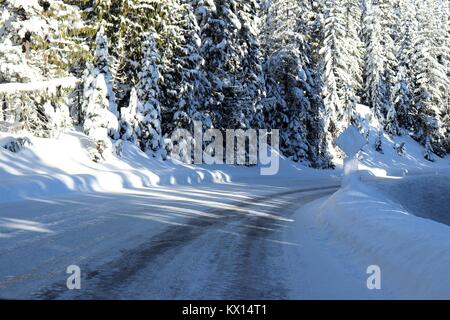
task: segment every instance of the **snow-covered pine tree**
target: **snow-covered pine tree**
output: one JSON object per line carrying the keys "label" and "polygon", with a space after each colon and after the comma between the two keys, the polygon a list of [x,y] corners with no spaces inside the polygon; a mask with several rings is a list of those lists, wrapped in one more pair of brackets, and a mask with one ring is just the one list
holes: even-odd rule
{"label": "snow-covered pine tree", "polygon": [[226,40],[222,41],[224,35],[222,35],[222,26],[224,23],[218,16],[218,8],[214,0],[193,0],[193,6],[199,28],[201,44],[199,53],[204,60],[204,64],[202,68],[205,73],[206,82],[205,84],[208,93],[203,102],[203,108],[209,112],[212,127],[221,128],[223,121],[220,109],[225,97],[223,91],[223,79],[227,75],[224,64],[227,59],[223,57],[228,53],[221,47],[226,44]]}
{"label": "snow-covered pine tree", "polygon": [[308,122],[311,118],[309,113],[311,108],[310,102],[307,96],[311,87],[308,66],[309,61],[307,57],[307,45],[304,32],[304,22],[301,18],[302,10],[298,2],[290,0],[276,0],[266,10],[265,17],[265,26],[263,30],[263,46],[266,59],[264,66],[264,70],[267,93],[267,97],[263,100],[266,128],[280,130],[280,148],[283,153],[294,160],[309,163],[313,161],[310,148],[307,139],[308,132],[307,127]]}
{"label": "snow-covered pine tree", "polygon": [[400,131],[399,130],[399,126],[397,118],[397,113],[396,108],[394,104],[390,104],[388,112],[386,116],[386,119],[384,129],[388,134],[393,135],[399,135]]}
{"label": "snow-covered pine tree", "polygon": [[386,74],[386,56],[382,45],[384,37],[385,30],[382,29],[382,19],[383,15],[378,1],[366,0],[364,3],[364,20],[362,33],[366,48],[365,58],[364,79],[365,84],[364,89],[364,100],[367,105],[370,106],[378,120],[384,125],[385,118],[390,107],[390,101],[388,83],[385,78]]}
{"label": "snow-covered pine tree", "polygon": [[160,94],[160,86],[159,88],[160,75],[157,64],[159,60],[158,51],[155,38],[155,32],[149,32],[143,35],[143,49],[138,76],[137,92],[138,100],[138,105],[137,118],[139,122],[139,129],[137,139],[142,150],[159,159],[165,157],[164,143],[162,135],[161,124],[161,105],[158,99]]}
{"label": "snow-covered pine tree", "polygon": [[[32,16],[36,16],[38,11],[38,7],[18,5],[16,2],[8,1],[4,1],[0,15],[0,83],[17,82],[24,82],[39,81],[43,79],[41,72],[38,68],[29,63],[27,55],[27,50],[23,50],[23,45],[27,31],[25,21]],[[10,92],[6,93],[0,93],[0,98],[2,102],[2,118],[0,121],[5,121],[11,124],[22,122],[26,119],[29,112],[34,110],[25,110],[25,106],[34,106],[35,104],[31,96],[24,94]],[[48,129],[46,125],[48,121],[45,117],[42,122],[38,119],[38,127]],[[38,113],[32,111],[30,116],[36,116]],[[27,39],[31,37],[31,34],[27,34]],[[20,16],[23,21],[18,21]]]}
{"label": "snow-covered pine tree", "polygon": [[241,50],[239,40],[239,33],[242,27],[242,23],[238,16],[236,0],[215,0],[216,10],[214,17],[210,20],[211,28],[210,40],[217,41],[211,42],[205,55],[206,64],[208,68],[210,78],[209,82],[214,84],[215,91],[218,93],[220,101],[215,110],[215,122],[214,127],[223,129],[244,127],[243,110],[247,105],[242,103],[245,93],[241,81],[238,77],[238,73],[242,67],[242,61]]}
{"label": "snow-covered pine tree", "polygon": [[312,108],[311,112],[308,139],[310,143],[310,148],[314,157],[313,166],[319,168],[333,168],[332,158],[330,146],[331,137],[331,133],[328,129],[330,124],[329,119],[322,95],[323,91],[322,78],[321,70],[323,70],[322,63],[323,59],[320,53],[324,39],[323,24],[324,26],[323,8],[324,2],[312,1],[302,3],[306,13],[302,16],[308,20],[304,22],[304,32],[307,36],[306,38],[310,48],[308,55],[310,62],[310,70],[309,74],[312,81],[310,102],[312,103]]}
{"label": "snow-covered pine tree", "polygon": [[256,10],[256,1],[246,3],[235,0],[198,0],[196,10],[201,30],[202,47],[200,52],[205,61],[204,69],[206,73],[210,92],[209,98],[206,102],[206,108],[211,109],[213,126],[217,128],[247,128],[251,124],[247,120],[251,113],[252,109],[261,89],[261,66],[258,58],[259,52],[258,42],[253,29]]}
{"label": "snow-covered pine tree", "polygon": [[[262,42],[265,58],[264,69],[267,95],[263,101],[266,127],[281,129],[280,146],[284,154],[297,161],[303,161],[317,167],[330,167],[330,158],[328,147],[324,141],[328,141],[325,133],[326,117],[324,117],[324,107],[318,91],[319,87],[317,81],[314,50],[318,42],[313,31],[319,23],[318,14],[318,7],[307,2],[302,2],[287,0],[277,0],[265,8],[263,17]],[[311,20],[317,22],[311,24]]]}
{"label": "snow-covered pine tree", "polygon": [[[113,59],[111,67],[113,78],[114,89],[119,107],[127,107],[133,85],[138,82],[138,71],[143,48],[142,34],[156,29],[158,34],[161,29],[166,29],[167,21],[171,15],[171,6],[174,0],[120,0],[119,3],[113,4],[116,8],[114,11],[116,16],[115,20],[117,25],[112,30],[114,37],[115,45],[112,51]],[[170,51],[165,39],[160,39],[160,44],[164,49],[162,52]]]}
{"label": "snow-covered pine tree", "polygon": [[[396,82],[396,77],[398,69],[397,53],[398,51],[398,40],[399,36],[396,31],[398,30],[398,16],[395,11],[398,11],[398,6],[395,1],[389,0],[378,0],[379,4],[382,33],[381,43],[380,44],[384,53],[384,64],[383,79],[385,83],[386,93],[386,107],[384,116],[387,117],[387,113],[392,108],[393,100],[394,100],[392,92]],[[394,124],[390,124],[391,128]]]}
{"label": "snow-covered pine tree", "polygon": [[[439,20],[438,23],[439,27],[442,31],[438,42],[439,46],[438,52],[438,60],[443,67],[447,69],[447,78],[448,80],[444,95],[444,104],[441,106],[440,115],[441,121],[440,132],[443,137],[443,147],[447,153],[450,153],[450,2],[441,0],[435,10],[435,14],[439,16]],[[447,99],[445,99],[446,95]]]}
{"label": "snow-covered pine tree", "polygon": [[[34,72],[30,70],[29,77],[35,76],[35,79],[28,79],[29,81],[67,76],[68,67],[78,59],[80,55],[84,54],[86,51],[76,38],[77,33],[84,27],[81,18],[78,8],[69,5],[60,0],[56,0],[51,2],[36,0],[24,1],[19,1],[5,0],[2,14],[4,22],[3,33],[3,39],[11,41],[12,45],[20,47],[22,54],[17,55],[24,57],[27,65],[36,68]],[[41,74],[40,79],[36,74],[36,69]]]}
{"label": "snow-covered pine tree", "polygon": [[121,138],[126,141],[129,141],[138,146],[138,135],[140,135],[140,128],[139,123],[137,117],[137,113],[140,108],[137,93],[137,89],[133,88],[130,94],[129,103],[128,107],[122,107],[120,112],[121,116],[119,123],[119,127]]}
{"label": "snow-covered pine tree", "polygon": [[[342,19],[345,21],[345,28],[346,32],[345,37],[346,41],[344,44],[347,54],[348,54],[346,63],[348,67],[348,73],[351,77],[349,81],[349,85],[346,85],[347,89],[347,98],[343,100],[348,102],[350,104],[355,104],[360,102],[361,98],[360,94],[363,88],[363,68],[364,46],[363,42],[360,37],[361,31],[362,12],[361,7],[361,0],[342,0],[342,4],[344,10]],[[346,120],[351,122],[358,121],[352,117],[351,112],[349,112],[351,118]]]}
{"label": "snow-covered pine tree", "polygon": [[92,90],[89,91],[91,96],[88,100],[89,101],[84,110],[84,118],[83,129],[86,134],[94,140],[96,148],[92,155],[94,161],[106,160],[112,148],[112,143],[110,137],[111,132],[117,131],[118,125],[117,117],[109,110],[110,102],[108,96],[108,85],[106,81],[104,73],[98,73],[92,84]]}
{"label": "snow-covered pine tree", "polygon": [[338,121],[344,120],[338,115],[345,109],[339,95],[338,80],[336,76],[339,72],[346,73],[345,67],[341,61],[336,61],[336,56],[343,55],[337,51],[343,49],[338,43],[338,38],[343,38],[345,31],[337,18],[337,11],[341,9],[333,0],[325,0],[322,6],[322,14],[323,18],[322,35],[323,42],[319,53],[322,57],[321,64],[321,79],[323,90],[322,95],[323,95],[326,124],[325,130],[328,147],[331,151],[333,140],[337,137],[339,129]]}
{"label": "snow-covered pine tree", "polygon": [[115,94],[113,91],[113,82],[111,73],[109,65],[110,65],[110,60],[108,38],[104,33],[104,29],[102,27],[96,35],[96,47],[94,55],[94,65],[98,72],[99,73],[104,75],[105,80],[107,88],[107,96],[109,101],[108,110],[117,117],[118,115],[117,105],[116,103]]}
{"label": "snow-covered pine tree", "polygon": [[[99,74],[103,75],[106,87],[106,96],[108,100],[107,108],[118,120],[118,112],[113,89],[112,77],[109,66],[110,60],[109,62],[108,42],[107,37],[104,33],[104,28],[102,27],[97,34],[95,39],[96,45],[93,64],[88,63],[84,75],[84,91],[83,112],[86,113],[86,109],[92,104],[91,99],[95,99],[96,95],[92,94],[97,85]],[[120,137],[117,127],[111,126],[107,128],[110,130],[109,135],[114,139],[119,139]]]}
{"label": "snow-covered pine tree", "polygon": [[259,22],[260,5],[258,0],[250,0],[237,2],[237,8],[238,16],[241,22],[241,28],[239,32],[239,46],[241,50],[241,67],[237,75],[240,80],[244,94],[239,98],[238,102],[241,106],[241,115],[239,115],[241,119],[238,127],[243,128],[260,128],[265,126],[261,121],[262,119],[255,116],[257,111],[261,109],[261,101],[265,96],[265,86],[262,65],[262,54],[261,50]]}
{"label": "snow-covered pine tree", "polygon": [[130,67],[130,65],[133,61],[133,57],[130,52],[140,52],[139,39],[139,34],[136,30],[140,25],[138,20],[133,18],[136,0],[110,0],[106,1],[97,1],[95,21],[97,30],[101,28],[106,28],[106,35],[110,43],[115,45],[110,47],[109,54],[109,66],[111,77],[112,88],[115,95],[115,102],[119,111],[127,105],[128,100],[133,83],[136,81],[136,72],[130,72],[137,69],[137,63]]}
{"label": "snow-covered pine tree", "polygon": [[205,129],[211,128],[212,124],[207,110],[204,107],[205,98],[208,94],[207,89],[208,84],[206,79],[206,75],[203,69],[204,60],[200,54],[201,45],[200,30],[195,13],[195,8],[191,5],[190,1],[182,0],[176,7],[173,3],[169,25],[165,28],[171,31],[170,47],[173,52],[167,59],[162,71],[164,81],[162,85],[162,99],[164,102],[163,110],[164,134],[169,137],[177,128],[186,129],[192,133],[194,121],[200,121]]}
{"label": "snow-covered pine tree", "polygon": [[117,106],[116,112],[122,108],[127,106],[130,93],[133,85],[137,80],[137,74],[138,62],[141,52],[141,34],[150,29],[145,27],[153,20],[149,18],[149,11],[153,16],[156,11],[152,5],[161,1],[151,0],[69,0],[80,6],[87,26],[84,30],[84,34],[87,43],[91,45],[93,53],[97,44],[89,39],[95,37],[101,31],[111,45],[108,49],[108,67],[111,78],[112,87],[115,94],[115,99]]}
{"label": "snow-covered pine tree", "polygon": [[442,113],[443,107],[447,105],[448,101],[448,94],[449,82],[446,66],[442,64],[440,47],[442,39],[442,25],[439,20],[438,10],[440,2],[435,0],[424,0],[417,4],[417,9],[418,29],[414,45],[415,51],[413,57],[414,87],[414,106],[413,111],[415,128],[414,137],[426,147],[425,158],[429,160],[433,160],[432,152],[442,157],[445,153],[446,138],[443,133]]}
{"label": "snow-covered pine tree", "polygon": [[268,128],[280,130],[280,149],[286,156],[291,157],[295,161],[301,161],[307,163],[312,159],[309,158],[310,152],[307,136],[308,132],[307,125],[310,116],[309,111],[311,105],[303,90],[308,84],[308,80],[300,62],[300,51],[287,47],[285,50],[281,49],[272,55],[265,65],[267,85],[267,99],[265,104],[267,124]]}
{"label": "snow-covered pine tree", "polygon": [[361,87],[361,67],[362,45],[358,37],[360,16],[359,2],[351,0],[326,0],[322,7],[324,20],[323,27],[323,40],[322,47],[320,51],[322,58],[321,64],[323,68],[321,72],[324,89],[323,93],[325,106],[329,119],[329,129],[332,134],[333,139],[341,132],[352,122],[357,121],[353,115],[356,104],[359,100],[357,93]]}
{"label": "snow-covered pine tree", "polygon": [[415,16],[415,12],[416,0],[398,0],[397,21],[398,21],[397,34],[397,52],[396,56],[398,63],[398,68],[394,86],[392,91],[393,101],[397,115],[399,127],[409,130],[412,129],[413,120],[411,116],[411,107],[413,94],[412,89],[412,82],[413,78],[412,73],[412,58],[414,50],[414,39],[417,29],[417,22]]}
{"label": "snow-covered pine tree", "polygon": [[[401,130],[397,128],[403,128],[411,131],[414,121],[411,115],[412,96],[411,87],[411,80],[408,76],[407,66],[401,65],[398,70],[396,84],[393,90],[393,98],[394,96],[393,104],[396,115],[396,119],[398,123],[398,127],[394,125],[394,130],[397,134],[401,134]],[[389,121],[386,125],[390,126]]]}

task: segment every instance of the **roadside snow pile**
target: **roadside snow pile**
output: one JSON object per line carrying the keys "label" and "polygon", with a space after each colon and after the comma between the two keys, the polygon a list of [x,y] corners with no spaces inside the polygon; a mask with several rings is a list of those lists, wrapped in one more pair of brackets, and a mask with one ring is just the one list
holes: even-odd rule
{"label": "roadside snow pile", "polygon": [[315,221],[320,228],[325,229],[332,239],[345,246],[351,248],[353,252],[381,268],[382,288],[397,298],[422,298],[426,299],[439,298],[450,298],[450,278],[447,273],[450,268],[450,227],[436,222],[411,215],[400,205],[386,198],[384,194],[375,188],[370,187],[354,178],[345,188],[341,189],[324,202],[315,202],[310,207],[310,212],[318,212]]}
{"label": "roadside snow pile", "polygon": [[92,161],[92,150],[96,148],[94,142],[84,134],[75,130],[61,134],[59,138],[46,139],[0,132],[0,202],[7,202],[36,197],[49,197],[70,192],[120,192],[124,189],[133,189],[154,186],[207,184],[212,183],[245,182],[253,182],[257,179],[272,185],[276,185],[278,180],[293,179],[292,180],[325,178],[337,173],[329,170],[316,170],[297,165],[282,157],[274,165],[278,170],[277,175],[261,176],[261,166],[252,167],[223,165],[190,165],[178,162],[168,161],[160,161],[144,153],[134,145],[125,141],[121,147],[121,156],[110,155],[107,161],[97,163]]}
{"label": "roadside snow pile", "polygon": [[[92,147],[92,141],[83,134],[77,131],[70,131],[55,139],[47,139],[0,133],[0,202],[9,202],[31,197],[50,196],[74,191],[83,192],[101,191],[112,192],[118,192],[125,188],[138,188],[161,185],[209,183],[221,183],[229,181],[230,177],[219,171],[185,165],[176,165],[169,161],[164,162],[158,161],[148,156],[133,145],[129,143],[124,144],[121,158],[112,155],[108,162],[96,163],[91,160],[89,151]],[[19,146],[18,141],[23,141],[27,142]],[[16,153],[11,152],[10,147],[14,147]]]}

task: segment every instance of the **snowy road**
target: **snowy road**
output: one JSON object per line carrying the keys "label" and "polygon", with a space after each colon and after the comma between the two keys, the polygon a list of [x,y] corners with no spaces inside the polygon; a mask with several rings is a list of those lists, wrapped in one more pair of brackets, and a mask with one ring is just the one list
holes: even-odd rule
{"label": "snowy road", "polygon": [[288,294],[284,282],[284,271],[277,261],[280,253],[280,247],[290,243],[283,243],[281,231],[292,220],[288,217],[300,206],[306,202],[332,192],[335,187],[321,189],[308,189],[304,191],[286,191],[237,202],[233,204],[234,208],[212,210],[210,214],[222,216],[222,219],[188,220],[183,225],[170,228],[157,234],[135,248],[126,251],[118,258],[100,268],[105,271],[98,274],[88,289],[80,294],[80,298],[124,298],[128,297],[139,298],[182,298],[226,298],[249,299],[265,298],[269,299],[286,298]]}
{"label": "snowy road", "polygon": [[[319,180],[312,182],[295,183],[286,180],[278,186],[237,184],[195,188],[180,187],[147,189],[128,194],[89,194],[57,198],[50,200],[37,199],[3,205],[0,214],[0,298],[64,299],[69,298],[135,298],[139,299],[158,298],[199,299],[208,298],[265,299],[292,298],[315,298],[323,296],[324,291],[329,293],[327,297],[334,297],[329,288],[323,288],[323,279],[341,273],[339,284],[331,281],[337,296],[343,296],[341,285],[345,283],[346,293],[358,295],[365,289],[365,269],[359,277],[349,276],[341,262],[342,255],[333,257],[337,251],[324,245],[324,240],[306,225],[301,229],[294,228],[300,208],[313,200],[332,194],[337,188],[336,180]],[[66,286],[66,267],[73,264],[80,266],[82,275],[82,290],[68,290]]]}
{"label": "snowy road", "polygon": [[[338,187],[339,181],[335,178],[315,178],[310,180],[273,180],[268,184],[255,182],[189,187],[180,186],[147,188],[119,194],[107,193],[80,194],[2,204],[0,211],[0,298],[67,299],[365,299],[441,298],[448,296],[448,290],[436,286],[443,281],[434,278],[433,266],[446,267],[446,260],[442,258],[429,265],[410,267],[398,254],[392,255],[390,250],[407,255],[405,247],[428,259],[429,249],[420,249],[437,228],[443,238],[448,233],[433,222],[421,221],[397,211],[382,199],[368,199],[363,190],[352,191],[345,197],[340,196],[331,202],[335,208],[325,214],[320,210]],[[369,290],[367,286],[367,268],[372,265],[381,265],[383,272],[382,290]],[[77,264],[81,269],[81,290],[68,290],[66,267]],[[378,215],[392,212],[381,220],[390,220],[383,228],[372,213],[376,202]],[[399,190],[410,184],[417,186],[418,179],[411,177],[397,186]],[[391,224],[395,226],[397,243],[389,240],[392,233]],[[391,185],[390,196],[396,196],[393,181],[385,181]],[[349,200],[356,212],[349,212]],[[424,193],[425,204],[431,198]]]}

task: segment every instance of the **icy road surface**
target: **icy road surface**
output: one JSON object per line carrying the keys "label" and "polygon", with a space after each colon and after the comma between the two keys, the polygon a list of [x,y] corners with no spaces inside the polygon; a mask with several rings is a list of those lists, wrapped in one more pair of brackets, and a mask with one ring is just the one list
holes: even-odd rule
{"label": "icy road surface", "polygon": [[[87,194],[48,199],[37,199],[5,204],[0,207],[0,298],[65,299],[201,299],[372,298],[382,297],[384,293],[369,291],[366,286],[366,266],[371,262],[351,258],[351,253],[320,235],[308,221],[315,218],[297,209],[314,200],[328,196],[337,190],[338,181],[330,179],[313,181],[284,181],[276,186],[248,184],[215,185],[198,188],[180,187],[144,189],[126,194]],[[81,290],[68,290],[66,286],[66,267],[77,264],[81,269]]]}

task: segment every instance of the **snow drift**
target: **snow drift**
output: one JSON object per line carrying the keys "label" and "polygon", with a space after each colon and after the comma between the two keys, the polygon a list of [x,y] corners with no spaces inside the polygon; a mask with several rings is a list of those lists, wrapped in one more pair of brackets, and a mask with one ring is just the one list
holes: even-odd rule
{"label": "snow drift", "polygon": [[394,298],[450,299],[450,279],[447,274],[450,269],[450,227],[436,222],[411,215],[399,204],[389,199],[378,190],[359,181],[359,177],[355,176],[350,183],[341,189],[324,202],[315,202],[316,208],[312,208],[311,212],[317,211],[315,222],[330,234],[332,238],[349,248],[357,254],[366,257],[375,265],[380,266],[382,277],[382,289],[391,293]]}
{"label": "snow drift", "polygon": [[[275,185],[278,178],[301,179],[318,179],[337,174],[329,170],[316,170],[291,162],[280,155],[279,172],[276,176],[260,177],[260,166],[200,165],[191,165],[179,162],[158,160],[143,152],[132,143],[124,142],[121,155],[110,154],[106,161],[96,163],[92,161],[91,151],[96,147],[91,138],[76,130],[70,130],[57,138],[47,139],[34,137],[28,134],[19,135],[0,132],[0,202],[6,202],[15,201],[32,197],[49,197],[70,192],[120,192],[126,189],[135,189],[155,186],[188,185],[237,182],[242,181],[248,182],[256,179]],[[12,152],[10,146],[12,142],[24,138],[27,144],[13,149],[17,152]]]}
{"label": "snow drift", "polygon": [[5,149],[6,145],[11,143],[11,138],[20,136],[0,133],[0,202],[13,201],[31,197],[60,195],[71,191],[84,192],[118,192],[125,188],[140,188],[161,185],[209,183],[220,183],[229,181],[229,177],[220,171],[180,164],[176,165],[169,161],[164,162],[155,160],[141,151],[133,144],[125,142],[121,158],[111,154],[108,162],[96,163],[91,160],[89,150],[93,148],[91,140],[85,135],[77,131],[70,131],[63,134],[57,139],[45,139],[28,136],[30,144],[25,146],[19,151],[15,153]]}

